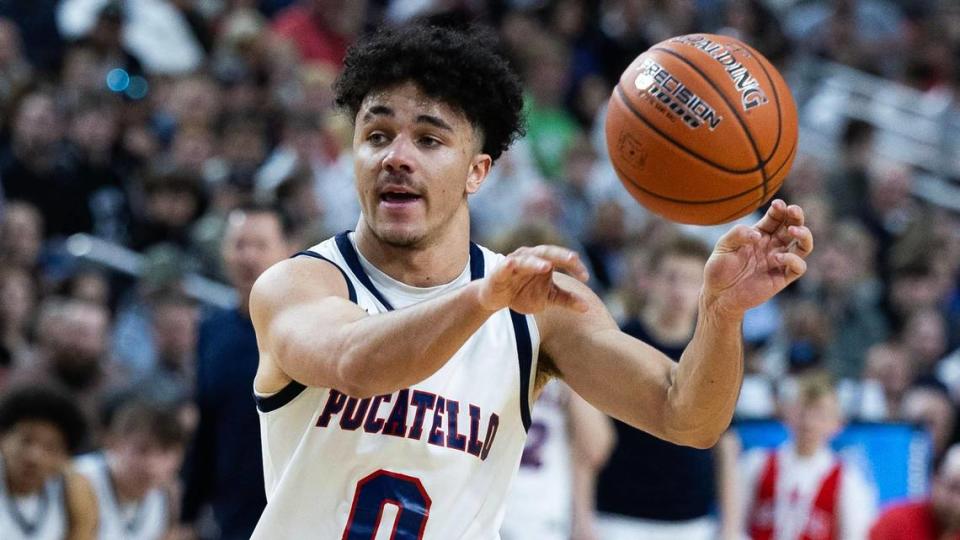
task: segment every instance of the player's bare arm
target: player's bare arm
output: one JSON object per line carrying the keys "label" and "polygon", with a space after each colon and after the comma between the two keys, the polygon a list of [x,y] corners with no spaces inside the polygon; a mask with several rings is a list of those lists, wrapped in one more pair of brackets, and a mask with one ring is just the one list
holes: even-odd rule
{"label": "player's bare arm", "polygon": [[71,469],[64,473],[66,499],[68,512],[69,527],[67,536],[68,540],[93,540],[97,536],[98,518],[98,505],[95,493],[88,480]]}
{"label": "player's bare arm", "polygon": [[259,278],[251,293],[250,312],[257,333],[261,359],[254,387],[260,393],[273,393],[293,380],[308,386],[331,387],[355,397],[364,397],[393,392],[424,380],[438,370],[494,312],[508,307],[524,313],[536,313],[550,306],[574,310],[587,308],[583,298],[556,285],[551,278],[552,269],[561,269],[586,280],[586,270],[575,255],[558,247],[541,246],[521,249],[511,255],[488,276],[441,297],[399,310],[371,316],[348,299],[346,282],[336,267],[329,263],[306,257],[286,260],[272,267]]}
{"label": "player's bare arm", "polygon": [[599,298],[575,280],[559,274],[554,277],[560,286],[588,299],[587,313],[547,309],[537,318],[542,337],[541,350],[555,365],[566,382],[583,397],[605,412],[625,422],[671,442],[703,448],[713,446],[729,425],[742,381],[743,370],[741,324],[745,311],[767,300],[801,276],[806,270],[805,257],[813,250],[813,239],[799,207],[776,200],[762,219],[754,227],[736,226],[720,239],[706,265],[696,330],[679,363],[673,362],[659,351],[620,331]]}

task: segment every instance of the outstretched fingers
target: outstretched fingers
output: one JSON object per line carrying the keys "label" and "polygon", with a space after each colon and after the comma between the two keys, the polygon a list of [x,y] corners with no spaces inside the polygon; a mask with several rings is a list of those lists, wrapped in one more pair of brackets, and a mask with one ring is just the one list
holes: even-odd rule
{"label": "outstretched fingers", "polygon": [[788,246],[788,251],[799,255],[804,258],[813,251],[814,244],[812,232],[805,226],[792,225],[788,227],[787,231],[791,238],[791,240]]}
{"label": "outstretched fingers", "polygon": [[783,268],[783,273],[789,283],[803,275],[806,271],[807,267],[806,261],[798,254],[789,252],[782,252],[775,255],[775,259],[779,266]]}
{"label": "outstretched fingers", "polygon": [[589,278],[589,274],[576,251],[565,248],[551,245],[541,245],[533,247],[519,249],[514,253],[519,257],[531,256],[547,262],[552,265],[552,269],[562,271],[585,283]]}
{"label": "outstretched fingers", "polygon": [[782,199],[774,199],[767,211],[754,227],[764,233],[773,235],[777,230],[787,219],[787,205]]}
{"label": "outstretched fingers", "polygon": [[575,293],[561,287],[554,282],[548,297],[548,301],[550,304],[584,313],[588,310],[588,304],[586,299]]}
{"label": "outstretched fingers", "polygon": [[741,247],[755,243],[762,237],[761,233],[754,228],[743,225],[736,225],[724,234],[718,242],[718,248],[722,251],[734,251]]}

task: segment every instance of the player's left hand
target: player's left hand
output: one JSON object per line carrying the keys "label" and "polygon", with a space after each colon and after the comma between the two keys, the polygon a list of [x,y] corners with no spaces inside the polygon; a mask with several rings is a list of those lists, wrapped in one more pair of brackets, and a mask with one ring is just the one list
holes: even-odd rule
{"label": "player's left hand", "polygon": [[716,305],[719,309],[735,314],[739,314],[766,301],[804,274],[807,267],[804,259],[813,251],[813,238],[811,232],[804,224],[804,211],[797,205],[788,205],[780,199],[775,199],[764,216],[753,226],[737,225],[725,234],[717,243],[705,267],[703,291],[705,301]]}

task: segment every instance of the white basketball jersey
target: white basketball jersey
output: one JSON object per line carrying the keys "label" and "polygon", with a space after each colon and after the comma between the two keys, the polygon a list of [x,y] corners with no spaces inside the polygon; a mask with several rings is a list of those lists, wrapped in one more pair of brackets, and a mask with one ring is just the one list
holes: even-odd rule
{"label": "white basketball jersey", "polygon": [[75,460],[75,469],[89,480],[97,497],[98,509],[98,539],[103,540],[156,540],[162,538],[166,532],[171,518],[169,514],[168,501],[163,491],[156,489],[149,490],[142,500],[136,503],[120,503],[109,470],[105,455],[99,452],[84,455]]}
{"label": "white basketball jersey", "polygon": [[63,477],[59,474],[48,480],[39,494],[29,497],[14,497],[7,491],[5,465],[0,456],[0,540],[61,540],[66,538],[68,524]]}
{"label": "white basketball jersey", "polygon": [[[505,310],[495,313],[439,371],[420,383],[387,395],[357,400],[331,388],[307,388],[295,382],[271,397],[258,397],[267,505],[254,534],[255,539],[287,538],[429,540],[497,540],[509,485],[518,467],[529,423],[529,402],[540,339],[533,318]],[[469,264],[463,275],[451,284],[422,290],[397,282],[370,265],[357,252],[348,233],[343,233],[303,253],[330,261],[341,269],[347,281],[351,300],[370,313],[382,313],[440,295],[483,275],[503,257],[471,243]]]}
{"label": "white basketball jersey", "polygon": [[570,389],[561,381],[555,379],[547,383],[533,407],[531,416],[532,420],[517,476],[514,481],[508,499],[507,510],[502,529],[503,540],[568,540],[570,536],[572,495],[572,470],[568,407]]}

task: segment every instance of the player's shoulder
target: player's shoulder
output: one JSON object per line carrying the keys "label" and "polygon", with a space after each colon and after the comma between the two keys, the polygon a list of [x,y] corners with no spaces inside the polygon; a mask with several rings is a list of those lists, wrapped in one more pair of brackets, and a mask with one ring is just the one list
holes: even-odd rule
{"label": "player's shoulder", "polygon": [[89,453],[81,454],[73,459],[71,464],[74,471],[85,476],[90,477],[99,471],[104,462],[102,454],[98,452],[91,452]]}
{"label": "player's shoulder", "polygon": [[330,255],[329,243],[333,241],[332,238],[307,250],[300,251],[288,258],[274,264],[261,274],[254,283],[250,299],[252,312],[258,308],[295,303],[307,299],[334,295],[348,297],[349,288],[346,277],[339,265]]}

